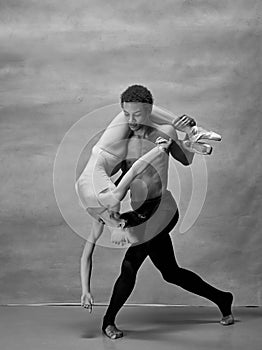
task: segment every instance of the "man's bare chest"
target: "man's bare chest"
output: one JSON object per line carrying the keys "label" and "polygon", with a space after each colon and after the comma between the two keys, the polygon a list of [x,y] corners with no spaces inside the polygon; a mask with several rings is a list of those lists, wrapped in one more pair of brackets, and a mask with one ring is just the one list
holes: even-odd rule
{"label": "man's bare chest", "polygon": [[132,136],[129,140],[127,146],[127,158],[130,159],[137,159],[148,152],[153,148],[155,147],[155,144],[151,139],[139,137],[137,136]]}
{"label": "man's bare chest", "polygon": [[127,169],[129,169],[135,161],[145,154],[151,150],[156,146],[155,142],[160,133],[159,134],[158,130],[154,130],[149,133],[143,136],[144,137],[133,135],[131,136],[128,141],[127,146],[126,163]]}

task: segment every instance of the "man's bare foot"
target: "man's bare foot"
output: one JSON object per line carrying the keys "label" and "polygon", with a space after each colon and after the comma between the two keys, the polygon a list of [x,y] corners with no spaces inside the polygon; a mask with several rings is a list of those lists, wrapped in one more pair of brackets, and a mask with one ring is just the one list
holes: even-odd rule
{"label": "man's bare foot", "polygon": [[224,294],[225,296],[222,301],[220,306],[219,307],[221,312],[223,316],[220,322],[220,324],[224,325],[225,326],[234,324],[234,318],[232,312],[233,294],[229,292],[225,292]]}
{"label": "man's bare foot", "polygon": [[104,334],[109,338],[113,340],[119,338],[123,337],[123,332],[120,330],[114,325],[109,325],[104,329],[102,329]]}
{"label": "man's bare foot", "polygon": [[224,317],[223,316],[220,322],[220,324],[223,324],[221,325],[226,326],[234,324],[234,318],[232,314],[229,315]]}

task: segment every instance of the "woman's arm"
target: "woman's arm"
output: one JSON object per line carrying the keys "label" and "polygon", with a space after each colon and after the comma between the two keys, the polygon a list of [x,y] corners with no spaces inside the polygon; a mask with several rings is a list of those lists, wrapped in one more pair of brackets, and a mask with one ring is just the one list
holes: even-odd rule
{"label": "woman's arm", "polygon": [[96,242],[101,235],[103,231],[104,224],[94,220],[89,239],[86,243],[82,254],[80,267],[81,283],[82,288],[81,305],[85,308],[89,308],[90,313],[92,311],[93,297],[91,293],[91,283],[92,261],[92,257]]}
{"label": "woman's arm", "polygon": [[164,124],[173,125],[175,120],[177,120],[179,117],[172,113],[160,107],[153,105],[152,111],[151,114],[151,118],[152,122],[160,125]]}
{"label": "woman's arm", "polygon": [[184,132],[190,132],[192,126],[196,125],[196,123],[194,119],[193,118],[186,115],[179,116],[179,117],[172,113],[160,107],[153,105],[152,111],[151,114],[151,118],[152,122],[161,125],[165,124],[170,125],[171,125],[177,130]]}

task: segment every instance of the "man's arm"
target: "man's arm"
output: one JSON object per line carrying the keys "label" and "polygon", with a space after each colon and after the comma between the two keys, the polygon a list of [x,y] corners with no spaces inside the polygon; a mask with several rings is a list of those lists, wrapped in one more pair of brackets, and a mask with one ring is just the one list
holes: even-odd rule
{"label": "man's arm", "polygon": [[173,158],[180,162],[182,164],[186,166],[191,165],[194,157],[194,153],[187,150],[183,147],[183,141],[188,139],[187,135],[186,135],[184,140],[179,140],[178,137],[176,130],[171,126],[169,125],[162,125],[157,129],[159,130],[163,133],[163,137],[166,137],[167,134],[173,141],[169,147],[169,151]]}
{"label": "man's arm", "polygon": [[89,308],[89,312],[92,312],[93,297],[91,293],[91,283],[92,261],[92,257],[96,242],[101,235],[103,231],[104,224],[100,222],[94,220],[89,239],[86,243],[82,254],[81,261],[80,269],[81,281],[82,290],[81,301],[81,307]]}
{"label": "man's arm", "polygon": [[181,163],[186,166],[192,164],[194,156],[194,153],[187,150],[183,147],[183,144],[181,140],[173,141],[169,148],[170,153],[172,156],[174,158]]}

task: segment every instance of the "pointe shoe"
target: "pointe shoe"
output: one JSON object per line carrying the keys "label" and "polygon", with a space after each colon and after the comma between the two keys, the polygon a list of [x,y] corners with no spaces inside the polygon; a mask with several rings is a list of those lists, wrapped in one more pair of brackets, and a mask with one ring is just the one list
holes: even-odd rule
{"label": "pointe shoe", "polygon": [[123,332],[120,330],[114,325],[109,325],[104,329],[102,329],[102,330],[105,336],[106,335],[109,339],[113,340],[123,337]]}
{"label": "pointe shoe", "polygon": [[193,142],[189,140],[185,140],[181,143],[183,143],[183,147],[187,150],[191,152],[192,152],[204,155],[209,155],[211,154],[213,149],[212,146],[206,143],[198,142]]}
{"label": "pointe shoe", "polygon": [[234,324],[234,318],[232,314],[229,315],[224,317],[223,316],[220,322],[221,325],[226,326]]}
{"label": "pointe shoe", "polygon": [[200,140],[204,140],[217,141],[221,141],[222,137],[219,134],[212,131],[205,130],[205,129],[201,127],[194,125],[196,126],[191,127],[190,131],[188,134],[189,140],[193,142],[196,142]]}
{"label": "pointe shoe", "polygon": [[188,136],[189,140],[193,142],[196,142],[200,140],[220,141],[221,141],[222,137],[217,133],[213,131],[207,130],[200,126],[197,126],[195,120],[190,117],[186,115],[182,115],[179,119],[186,117],[193,119],[186,125],[182,127],[179,127],[178,131],[182,131],[185,132]]}

